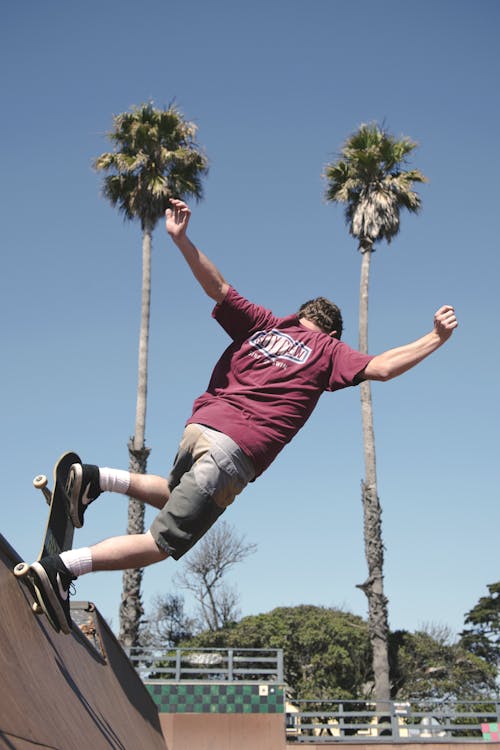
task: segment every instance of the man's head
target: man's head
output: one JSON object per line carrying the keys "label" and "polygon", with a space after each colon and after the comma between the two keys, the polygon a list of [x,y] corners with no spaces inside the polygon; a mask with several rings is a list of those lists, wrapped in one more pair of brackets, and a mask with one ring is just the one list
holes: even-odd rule
{"label": "man's head", "polygon": [[305,318],[315,324],[325,332],[330,334],[335,331],[335,338],[341,339],[343,325],[341,311],[337,306],[324,297],[317,297],[302,304],[297,314],[299,318]]}

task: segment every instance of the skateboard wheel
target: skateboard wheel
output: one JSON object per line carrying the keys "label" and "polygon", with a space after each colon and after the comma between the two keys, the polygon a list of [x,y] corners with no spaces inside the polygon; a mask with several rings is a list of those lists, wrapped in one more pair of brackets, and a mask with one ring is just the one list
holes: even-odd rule
{"label": "skateboard wheel", "polygon": [[25,576],[28,572],[30,567],[28,563],[23,562],[17,564],[14,569],[14,575],[17,577],[21,577]]}
{"label": "skateboard wheel", "polygon": [[32,611],[37,615],[41,615],[43,614],[43,610],[39,603],[37,602],[33,602],[32,607]]}
{"label": "skateboard wheel", "polygon": [[33,484],[35,488],[40,489],[42,489],[47,486],[48,481],[46,476],[44,475],[37,475],[33,480]]}

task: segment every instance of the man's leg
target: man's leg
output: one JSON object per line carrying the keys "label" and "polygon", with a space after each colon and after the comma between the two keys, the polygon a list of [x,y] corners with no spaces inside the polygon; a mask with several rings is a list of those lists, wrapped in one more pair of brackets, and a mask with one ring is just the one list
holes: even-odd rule
{"label": "man's leg", "polygon": [[128,495],[140,501],[159,509],[163,508],[169,498],[170,494],[168,483],[166,479],[157,475],[143,474],[136,474],[130,473],[130,482],[128,491]]}
{"label": "man's leg", "polygon": [[167,479],[156,475],[138,474],[133,474],[128,471],[114,469],[88,464],[76,464],[71,467],[66,486],[66,491],[69,498],[71,518],[76,528],[82,528],[84,521],[84,515],[89,505],[105,491],[115,492],[133,497],[158,509],[163,508],[169,498],[169,488]]}
{"label": "man's leg", "polygon": [[[149,531],[143,534],[129,535],[110,538],[90,547],[90,551],[92,563],[92,571],[124,570],[131,568],[141,568],[166,559],[169,556],[158,547]],[[63,560],[65,553],[62,554]],[[71,569],[70,565],[66,565]]]}
{"label": "man's leg", "polygon": [[[33,563],[31,568],[36,577],[37,596],[52,618],[66,634],[71,631],[71,620],[69,600],[69,591],[71,584],[77,577],[94,571],[119,570],[144,567],[166,559],[169,555],[158,547],[148,531],[143,534],[122,536],[108,539],[93,546],[63,552],[59,555],[51,555]],[[87,464],[75,464],[71,467],[66,486],[70,507],[70,514],[76,528],[83,526],[84,514],[90,503],[106,491],[117,492],[131,497],[162,510],[170,496],[168,480],[156,475],[144,475]]]}
{"label": "man's leg", "polygon": [[[235,443],[225,436],[197,425],[189,425],[186,429],[169,481],[156,475],[129,474],[129,472],[77,464],[68,494],[77,498],[78,518],[83,521],[83,513],[90,502],[98,497],[102,491],[117,491],[152,505],[161,511],[149,531],[143,534],[114,537],[90,547],[72,550],[50,557],[32,565],[39,577],[44,596],[53,603],[57,618],[66,633],[71,626],[68,591],[72,580],[91,571],[119,570],[144,567],[165,559],[170,555],[157,545],[162,544],[176,560],[183,555],[211,526],[255,474],[253,467]],[[231,464],[227,471],[221,468],[212,454],[217,454],[222,465]],[[169,486],[173,488],[170,502]]]}
{"label": "man's leg", "polygon": [[168,554],[160,550],[154,541],[151,532],[143,534],[122,536],[108,539],[91,547],[65,551],[58,555],[51,555],[33,563],[31,568],[36,577],[37,597],[50,614],[51,618],[65,634],[71,631],[71,619],[69,599],[69,590],[72,582],[79,576],[93,571],[120,570],[129,568],[144,567],[167,558]]}

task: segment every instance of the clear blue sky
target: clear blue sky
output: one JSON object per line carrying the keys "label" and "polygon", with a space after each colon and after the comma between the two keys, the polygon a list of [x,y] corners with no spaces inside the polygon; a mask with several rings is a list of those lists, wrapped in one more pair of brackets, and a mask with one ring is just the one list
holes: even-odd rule
{"label": "clear blue sky", "polygon": [[[396,135],[406,134],[420,143],[411,162],[430,178],[422,188],[423,210],[419,217],[403,216],[401,233],[390,246],[381,245],[373,258],[370,298],[370,350],[375,353],[425,334],[439,305],[455,304],[461,325],[448,345],[416,369],[395,381],[373,386],[377,454],[391,628],[415,629],[429,622],[461,630],[464,615],[499,577],[499,428],[497,305],[499,269],[498,195],[499,51],[500,7],[496,0],[344,1],[255,0],[251,3],[194,0],[186,5],[157,0],[72,3],[30,1],[5,5],[2,13],[1,242],[2,387],[1,392],[2,533],[28,561],[38,552],[47,509],[30,484],[35,473],[49,473],[60,452],[73,448],[91,463],[127,467],[127,442],[134,429],[140,290],[140,227],[124,221],[100,196],[100,178],[91,168],[92,159],[111,147],[105,136],[115,114],[151,99],[160,107],[175,101],[188,119],[194,120],[211,165],[203,203],[194,209],[190,233],[241,293],[285,316],[309,297],[324,294],[343,307],[346,341],[356,347],[360,258],[339,209],[324,203],[322,170],[361,122],[379,121]],[[233,573],[244,615],[302,603],[344,607],[365,616],[367,600],[355,585],[365,579],[360,488],[363,471],[359,392],[354,389],[324,396],[309,423],[263,477],[239,498],[225,516],[259,550]],[[205,388],[213,363],[228,342],[210,316],[211,307],[160,225],[155,232],[147,444],[152,448],[149,470],[167,474],[194,398]],[[82,546],[126,530],[126,501],[107,494],[92,509],[74,543]],[[122,577],[119,573],[90,575],[78,581],[77,598],[93,600],[116,629]],[[171,561],[147,570],[144,580],[144,605],[157,593],[171,591],[175,564]]]}

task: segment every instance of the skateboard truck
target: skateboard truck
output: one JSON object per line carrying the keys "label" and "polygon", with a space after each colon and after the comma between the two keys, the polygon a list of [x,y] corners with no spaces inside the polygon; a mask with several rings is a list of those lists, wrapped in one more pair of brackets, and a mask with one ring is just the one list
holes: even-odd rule
{"label": "skateboard truck", "polygon": [[46,475],[41,474],[36,476],[33,480],[33,484],[35,488],[41,490],[48,505],[50,505],[52,498],[52,494],[48,488],[48,480]]}
{"label": "skateboard truck", "polygon": [[[22,579],[28,576],[30,569],[30,565],[25,562],[19,562],[14,568],[14,574],[18,579]],[[38,601],[33,601],[31,605],[32,611],[37,615],[43,614],[43,610],[41,606]]]}
{"label": "skateboard truck", "polygon": [[[50,506],[52,499],[52,494],[48,487],[48,480],[46,475],[40,474],[33,479],[33,486],[37,489],[41,490],[48,505]],[[18,578],[24,578],[29,573],[30,565],[25,562],[21,562],[14,567],[14,575]],[[32,611],[38,615],[43,614],[43,610],[39,603],[36,601],[32,603]]]}

